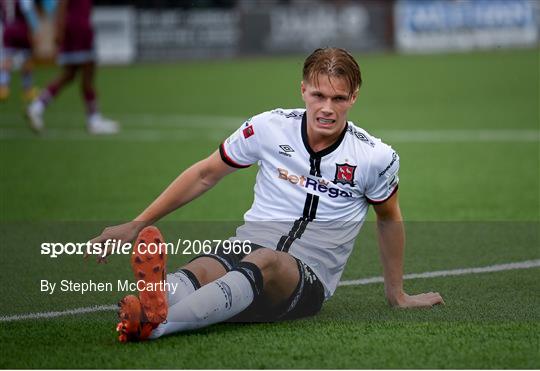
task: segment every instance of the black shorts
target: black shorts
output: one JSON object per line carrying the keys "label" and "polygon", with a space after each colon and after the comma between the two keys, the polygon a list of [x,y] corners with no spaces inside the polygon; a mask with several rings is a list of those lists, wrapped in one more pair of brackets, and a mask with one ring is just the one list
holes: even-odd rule
{"label": "black shorts", "polygon": [[[310,267],[299,259],[295,258],[297,265],[300,277],[298,284],[290,297],[284,302],[276,306],[272,306],[264,293],[257,298],[251,305],[238,315],[229,320],[229,322],[271,322],[289,320],[310,316],[317,314],[320,310],[324,301],[324,288],[320,280]],[[198,256],[192,260],[202,257],[208,257],[213,258],[222,264],[226,271],[232,270],[247,254],[242,253],[236,254],[233,253],[225,254],[221,248],[216,254],[204,254]],[[251,252],[264,247],[255,244],[251,244]]]}

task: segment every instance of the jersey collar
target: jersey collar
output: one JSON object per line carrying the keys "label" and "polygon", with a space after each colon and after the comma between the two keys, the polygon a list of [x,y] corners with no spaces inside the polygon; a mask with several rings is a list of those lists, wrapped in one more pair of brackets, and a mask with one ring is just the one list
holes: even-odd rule
{"label": "jersey collar", "polygon": [[319,158],[327,155],[331,153],[340,146],[345,136],[348,126],[348,121],[346,124],[342,132],[336,141],[331,145],[327,147],[320,151],[316,152],[311,148],[308,141],[307,128],[307,114],[306,116],[307,111],[305,111],[302,117],[301,132],[302,140],[306,149],[311,157],[317,157]]}

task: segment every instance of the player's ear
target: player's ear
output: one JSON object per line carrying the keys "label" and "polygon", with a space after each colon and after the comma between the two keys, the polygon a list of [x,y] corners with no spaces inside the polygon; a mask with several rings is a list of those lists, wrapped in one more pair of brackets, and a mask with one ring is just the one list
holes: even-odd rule
{"label": "player's ear", "polygon": [[306,91],[306,86],[303,80],[301,82],[301,91],[302,99],[305,101],[304,95]]}

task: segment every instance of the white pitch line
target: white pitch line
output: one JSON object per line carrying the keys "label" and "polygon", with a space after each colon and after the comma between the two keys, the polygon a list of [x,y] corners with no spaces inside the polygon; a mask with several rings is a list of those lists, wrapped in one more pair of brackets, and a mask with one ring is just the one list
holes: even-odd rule
{"label": "white pitch line", "polygon": [[[119,120],[123,130],[117,135],[99,139],[100,140],[159,142],[169,141],[180,142],[190,142],[196,139],[205,139],[215,141],[220,141],[224,139],[240,126],[248,117],[163,113],[118,113],[112,116]],[[489,143],[498,142],[504,143],[521,142],[540,142],[540,130],[534,129],[511,129],[507,128],[493,129],[415,129],[401,130],[378,128],[374,128],[371,134],[376,137],[384,138],[386,143],[452,143],[485,142]],[[67,112],[60,114],[53,114],[48,120],[57,124],[45,131],[39,140],[70,141],[90,141],[99,140],[95,137],[87,134],[84,129],[82,113]],[[25,125],[21,125],[21,115],[8,113],[1,116],[5,123],[12,121],[11,125],[0,125],[0,140],[35,140],[36,136],[31,133]]]}
{"label": "white pitch line", "polygon": [[[536,267],[540,267],[540,259],[536,260],[531,260],[520,262],[511,263],[494,265],[482,267],[465,268],[461,269],[447,270],[428,272],[407,274],[402,277],[406,280],[409,279],[441,277],[466,275],[468,274],[485,273],[521,269],[527,269]],[[341,281],[338,286],[364,285],[374,283],[380,283],[384,282],[383,277],[373,277],[369,278],[355,280]]]}
{"label": "white pitch line", "polygon": [[[488,266],[448,270],[408,274],[404,275],[404,280],[423,278],[428,278],[454,276],[482,273],[497,272],[510,270],[525,269],[540,267],[540,259]],[[5,316],[0,316],[0,322],[9,322],[33,319],[47,319],[70,315],[74,315],[104,311],[112,311],[117,309],[117,305],[97,305],[95,306],[78,308],[61,311],[41,312],[21,314]],[[340,281],[339,286],[365,285],[375,283],[380,283],[384,282],[383,277],[374,277],[355,280]]]}
{"label": "white pitch line", "polygon": [[[237,126],[226,128],[222,126],[217,126],[211,129],[202,125],[197,131],[193,125],[186,125],[162,123],[157,122],[151,125],[128,125],[117,135],[98,138],[88,134],[81,128],[73,127],[58,127],[47,129],[41,137],[37,137],[24,127],[0,127],[0,140],[34,140],[73,141],[94,141],[99,140],[157,142],[190,142],[194,139],[220,141],[232,133]],[[406,131],[381,129],[375,133],[375,137],[380,137],[389,143],[474,143],[478,142],[491,143],[504,143],[525,142],[536,143],[540,142],[540,130],[501,130],[497,129],[465,130],[416,130],[412,129]]]}
{"label": "white pitch line", "polygon": [[77,308],[68,310],[60,311],[42,312],[22,314],[18,315],[4,316],[0,317],[0,322],[9,322],[14,321],[31,319],[52,318],[63,316],[90,313],[98,312],[103,311],[111,311],[117,309],[117,305],[96,305],[96,306]]}

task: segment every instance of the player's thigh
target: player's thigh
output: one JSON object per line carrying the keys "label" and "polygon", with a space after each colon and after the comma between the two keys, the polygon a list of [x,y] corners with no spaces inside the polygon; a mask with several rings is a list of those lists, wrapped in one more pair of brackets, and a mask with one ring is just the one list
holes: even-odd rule
{"label": "player's thigh", "polygon": [[225,269],[218,261],[212,258],[205,256],[201,256],[191,261],[181,268],[186,269],[193,273],[199,282],[201,286],[203,286],[225,275],[227,271]]}
{"label": "player's thigh", "polygon": [[273,304],[277,304],[282,302],[291,296],[299,282],[300,276],[297,263],[293,256],[287,253],[266,248],[262,248],[254,251],[245,257],[242,261],[250,262],[258,266],[262,273],[264,285],[264,294],[269,301]]}

